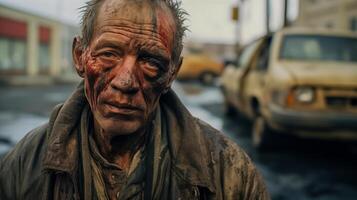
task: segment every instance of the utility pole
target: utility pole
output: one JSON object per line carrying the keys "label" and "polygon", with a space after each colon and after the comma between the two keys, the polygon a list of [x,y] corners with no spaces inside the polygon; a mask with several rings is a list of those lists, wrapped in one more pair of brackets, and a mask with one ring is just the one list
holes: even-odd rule
{"label": "utility pole", "polygon": [[288,15],[288,0],[284,0],[284,16],[283,27],[285,27],[289,26]]}
{"label": "utility pole", "polygon": [[269,34],[270,32],[270,0],[266,0],[266,7],[265,5],[266,9],[266,33]]}
{"label": "utility pole", "polygon": [[240,13],[240,9],[239,4],[233,7],[232,6],[231,15],[231,20],[235,22],[236,26],[235,27],[235,32],[236,40],[235,47],[236,55],[238,55],[240,49],[241,31],[241,23],[239,17]]}

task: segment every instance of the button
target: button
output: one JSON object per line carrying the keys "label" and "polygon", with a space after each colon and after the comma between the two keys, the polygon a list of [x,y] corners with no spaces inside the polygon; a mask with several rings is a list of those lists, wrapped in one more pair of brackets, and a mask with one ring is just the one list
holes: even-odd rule
{"label": "button", "polygon": [[111,178],[115,180],[116,178],[117,180],[117,177],[114,173],[113,175],[112,173]]}
{"label": "button", "polygon": [[116,196],[117,198],[118,199],[119,199],[120,193],[121,192],[117,192]]}

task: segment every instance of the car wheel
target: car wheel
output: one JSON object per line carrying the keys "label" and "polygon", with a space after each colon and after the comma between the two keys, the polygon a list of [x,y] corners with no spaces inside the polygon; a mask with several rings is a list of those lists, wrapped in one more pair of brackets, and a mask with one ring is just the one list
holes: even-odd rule
{"label": "car wheel", "polygon": [[254,120],[254,122],[252,132],[252,141],[253,145],[256,149],[260,151],[263,150],[267,150],[271,148],[271,143],[272,137],[271,139],[272,134],[270,129],[265,120],[262,116],[257,116]]}
{"label": "car wheel", "polygon": [[223,107],[223,113],[227,116],[233,116],[235,114],[235,110],[233,106],[231,105],[227,99],[227,93],[224,87],[222,86],[220,86],[221,94],[222,92],[224,100]]}
{"label": "car wheel", "polygon": [[226,101],[225,100],[224,107],[224,114],[227,116],[233,116],[235,115],[235,111],[232,105]]}
{"label": "car wheel", "polygon": [[200,80],[203,84],[208,85],[212,85],[214,81],[215,75],[211,72],[205,72],[200,75]]}

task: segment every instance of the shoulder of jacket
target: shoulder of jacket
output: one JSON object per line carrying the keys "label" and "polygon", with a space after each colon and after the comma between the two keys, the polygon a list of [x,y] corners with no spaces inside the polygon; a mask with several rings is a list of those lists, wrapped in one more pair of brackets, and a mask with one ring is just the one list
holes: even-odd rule
{"label": "shoulder of jacket", "polygon": [[205,141],[201,144],[205,144],[208,154],[207,158],[209,158],[207,166],[211,166],[211,170],[215,172],[210,181],[216,183],[216,192],[224,197],[223,199],[235,199],[241,197],[238,199],[256,199],[269,200],[270,198],[262,177],[260,173],[246,152],[233,141],[221,132],[215,129],[206,123],[198,119],[198,123],[201,128],[201,134]]}
{"label": "shoulder of jacket", "polygon": [[49,122],[35,128],[26,134],[1,160],[1,167],[9,166],[13,164],[18,167],[22,167],[17,164],[25,165],[29,162],[33,161],[33,158],[37,160],[36,164],[39,164],[41,161],[41,157],[45,150],[47,146],[47,140],[51,131],[50,128],[54,122],[62,106],[62,104],[55,106],[52,112],[50,117]]}
{"label": "shoulder of jacket", "polygon": [[204,144],[209,152],[216,154],[218,160],[219,156],[224,161],[235,163],[239,165],[250,165],[252,164],[251,160],[244,150],[235,142],[226,135],[220,131],[214,128],[205,122],[197,118],[196,118],[198,126],[199,126],[203,140],[205,140]]}
{"label": "shoulder of jacket", "polygon": [[224,150],[228,148],[238,152],[243,151],[235,142],[226,135],[220,131],[213,127],[207,123],[197,118],[195,118],[199,127],[202,137],[210,143],[212,143],[218,148],[222,148],[220,149]]}
{"label": "shoulder of jacket", "polygon": [[[41,172],[42,168],[42,156],[45,151],[45,144],[46,137],[47,123],[43,125],[36,128],[31,131],[22,139],[17,143],[13,149],[4,156],[0,163],[0,186],[0,193],[3,193],[5,199],[23,199],[23,194],[35,189],[34,183],[45,180],[40,178],[42,174]],[[3,196],[0,195],[1,200]]]}
{"label": "shoulder of jacket", "polygon": [[46,137],[47,127],[48,127],[48,123],[46,123],[32,130],[23,137],[14,147],[3,159],[3,161],[9,161],[12,159],[25,159],[32,153],[38,152],[38,149],[44,147],[43,143]]}

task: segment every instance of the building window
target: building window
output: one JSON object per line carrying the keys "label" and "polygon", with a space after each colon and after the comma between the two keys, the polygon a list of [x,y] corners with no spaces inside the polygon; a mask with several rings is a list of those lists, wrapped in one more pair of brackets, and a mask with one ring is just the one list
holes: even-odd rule
{"label": "building window", "polygon": [[350,30],[353,31],[357,31],[357,17],[352,17],[350,20]]}
{"label": "building window", "polygon": [[26,44],[24,41],[18,40],[14,40],[13,43],[13,53],[12,51],[13,66],[18,69],[24,70],[25,69],[26,61],[25,63],[26,53]]}
{"label": "building window", "polygon": [[26,43],[24,40],[5,38],[0,38],[0,70],[2,71],[6,71],[10,72],[19,73],[25,72],[26,60]]}
{"label": "building window", "polygon": [[24,22],[0,16],[0,71],[3,73],[14,73],[16,74],[21,73],[25,73],[27,54],[26,37],[27,39],[27,24]]}
{"label": "building window", "polygon": [[40,26],[39,29],[39,52],[38,56],[39,62],[39,70],[40,74],[49,74],[50,62],[50,42],[51,30],[49,27],[45,26]]}
{"label": "building window", "polygon": [[40,43],[39,48],[39,69],[41,74],[47,74],[49,73],[50,59],[49,49],[49,45],[47,44]]}
{"label": "building window", "polygon": [[0,38],[0,47],[1,51],[0,52],[0,68],[1,70],[5,69],[9,69],[11,66],[11,59],[9,55],[10,53],[9,54],[10,47],[9,40],[3,39],[5,38]]}

